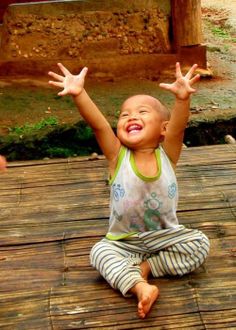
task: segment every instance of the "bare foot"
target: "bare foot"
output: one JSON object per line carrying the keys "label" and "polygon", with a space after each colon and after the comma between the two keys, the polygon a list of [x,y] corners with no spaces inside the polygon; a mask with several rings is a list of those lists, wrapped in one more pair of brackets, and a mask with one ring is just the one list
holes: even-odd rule
{"label": "bare foot", "polygon": [[149,312],[152,306],[157,299],[159,294],[159,292],[158,288],[154,285],[150,285],[149,283],[145,282],[138,282],[130,291],[137,296],[138,300],[138,316],[141,318],[145,318]]}

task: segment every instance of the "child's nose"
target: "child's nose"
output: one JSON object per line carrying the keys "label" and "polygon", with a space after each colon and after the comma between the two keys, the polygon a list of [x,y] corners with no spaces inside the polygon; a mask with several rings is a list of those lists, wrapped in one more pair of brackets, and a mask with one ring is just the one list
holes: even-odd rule
{"label": "child's nose", "polygon": [[136,120],[138,117],[136,113],[132,113],[134,114],[130,114],[129,119],[130,120]]}

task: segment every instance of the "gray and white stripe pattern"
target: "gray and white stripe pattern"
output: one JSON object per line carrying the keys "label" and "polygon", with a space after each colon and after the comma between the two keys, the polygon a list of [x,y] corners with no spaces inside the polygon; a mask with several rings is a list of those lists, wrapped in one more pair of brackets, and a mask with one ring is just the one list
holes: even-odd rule
{"label": "gray and white stripe pattern", "polygon": [[181,276],[197,269],[205,260],[209,252],[209,240],[203,233],[197,230],[188,229],[181,225],[174,228],[139,233],[123,240],[115,241],[109,240],[105,238],[95,244],[91,251],[90,257],[91,263],[100,273],[114,289],[118,289],[125,296],[132,287],[139,282],[144,281],[141,274],[141,270],[139,266],[143,261],[147,260],[150,266],[153,277],[161,277],[167,275],[177,275]]}

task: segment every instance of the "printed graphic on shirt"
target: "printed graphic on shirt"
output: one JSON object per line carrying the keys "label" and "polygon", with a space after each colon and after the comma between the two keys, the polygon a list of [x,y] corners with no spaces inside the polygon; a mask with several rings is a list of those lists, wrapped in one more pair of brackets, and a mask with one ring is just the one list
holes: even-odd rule
{"label": "printed graphic on shirt", "polygon": [[168,196],[171,200],[172,199],[176,196],[177,189],[177,187],[176,183],[173,182],[172,184],[168,186]]}
{"label": "printed graphic on shirt", "polygon": [[159,210],[162,204],[162,202],[158,200],[157,196],[155,192],[154,192],[152,193],[151,194],[151,198],[145,200],[144,205],[145,209],[144,214],[144,222],[148,230],[156,230],[161,228],[160,223],[160,212]]}
{"label": "printed graphic on shirt", "polygon": [[121,221],[122,221],[123,216],[118,214],[119,213],[115,210],[113,210],[113,216],[116,220],[120,222]]}
{"label": "printed graphic on shirt", "polygon": [[145,226],[142,224],[140,224],[140,219],[138,215],[132,215],[130,218],[130,230],[133,231],[141,232],[145,231]]}
{"label": "printed graphic on shirt", "polygon": [[139,207],[143,205],[143,203],[142,199],[138,198],[140,199],[130,199],[124,200],[123,205],[123,209],[125,213],[125,218],[128,222],[129,224],[129,229],[132,231],[144,231],[145,229],[144,222],[143,224],[142,208]]}
{"label": "printed graphic on shirt", "polygon": [[125,194],[125,190],[122,188],[120,184],[115,184],[115,182],[112,186],[113,194],[115,201],[119,201],[121,197],[122,198],[123,198]]}

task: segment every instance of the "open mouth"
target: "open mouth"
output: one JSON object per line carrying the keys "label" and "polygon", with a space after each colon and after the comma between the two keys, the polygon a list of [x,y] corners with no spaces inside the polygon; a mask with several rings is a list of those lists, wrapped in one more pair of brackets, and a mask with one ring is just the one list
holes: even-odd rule
{"label": "open mouth", "polygon": [[140,132],[142,130],[142,126],[137,124],[132,124],[127,127],[127,132],[130,134],[134,134]]}

